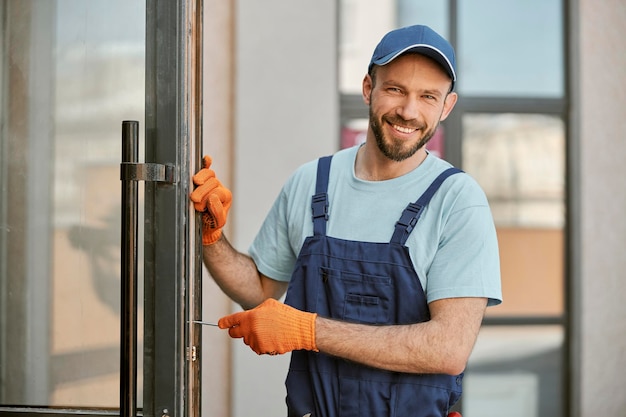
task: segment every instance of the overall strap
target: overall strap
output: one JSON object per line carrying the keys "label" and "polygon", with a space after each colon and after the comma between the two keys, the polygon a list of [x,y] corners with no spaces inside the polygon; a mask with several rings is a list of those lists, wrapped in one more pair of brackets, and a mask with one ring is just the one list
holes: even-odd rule
{"label": "overall strap", "polygon": [[391,239],[391,243],[397,243],[404,245],[422,213],[423,209],[429,202],[446,178],[452,175],[463,171],[457,168],[449,168],[443,172],[436,178],[422,195],[413,203],[408,204],[395,226],[395,230]]}
{"label": "overall strap", "polygon": [[327,191],[329,179],[329,175],[332,156],[325,156],[318,160],[316,187],[315,195],[312,198],[312,202],[311,206],[312,210],[312,220],[314,224],[314,235],[326,235],[326,225],[328,217],[328,205],[329,207]]}

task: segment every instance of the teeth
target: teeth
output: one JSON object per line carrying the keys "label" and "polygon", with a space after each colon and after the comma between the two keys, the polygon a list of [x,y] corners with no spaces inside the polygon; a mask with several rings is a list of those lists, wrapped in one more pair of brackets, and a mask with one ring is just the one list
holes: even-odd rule
{"label": "teeth", "polygon": [[404,127],[396,125],[393,125],[393,127],[394,129],[399,131],[403,133],[411,133],[416,129]]}

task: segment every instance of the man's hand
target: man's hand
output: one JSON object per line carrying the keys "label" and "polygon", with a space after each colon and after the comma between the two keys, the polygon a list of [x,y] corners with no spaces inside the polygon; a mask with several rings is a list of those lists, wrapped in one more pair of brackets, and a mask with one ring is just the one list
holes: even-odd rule
{"label": "man's hand", "polygon": [[281,354],[295,350],[307,350],[318,351],[315,341],[315,321],[318,314],[301,311],[284,304],[271,297],[252,310],[237,313],[221,318],[218,322],[219,327],[223,329],[228,328],[229,335],[234,338],[243,338],[245,344],[249,345],[257,354]]}
{"label": "man's hand", "polygon": [[209,245],[216,242],[220,237],[227,218],[228,211],[232,202],[232,194],[230,190],[222,185],[216,177],[215,173],[210,167],[212,161],[209,155],[203,157],[203,168],[197,174],[193,176],[193,181],[196,186],[190,197],[194,204],[195,210],[203,213],[202,218],[202,239],[203,245]]}

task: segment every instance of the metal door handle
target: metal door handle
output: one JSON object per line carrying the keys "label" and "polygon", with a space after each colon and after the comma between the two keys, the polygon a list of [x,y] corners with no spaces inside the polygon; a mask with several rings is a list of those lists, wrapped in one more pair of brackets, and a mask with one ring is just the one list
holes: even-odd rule
{"label": "metal door handle", "polygon": [[120,417],[135,417],[137,410],[136,400],[137,396],[137,244],[138,222],[138,194],[136,181],[124,178],[123,173],[123,167],[125,163],[138,163],[138,121],[122,121],[122,155],[121,176],[122,184],[121,207],[121,305],[120,364]]}
{"label": "metal door handle", "polygon": [[172,183],[177,182],[175,166],[152,163],[138,163],[139,132],[139,123],[135,121],[122,121],[122,162],[120,166],[120,178],[122,182],[121,201],[121,282],[120,381],[120,417],[135,417],[137,413],[137,263],[138,207],[138,196],[137,181],[152,181]]}

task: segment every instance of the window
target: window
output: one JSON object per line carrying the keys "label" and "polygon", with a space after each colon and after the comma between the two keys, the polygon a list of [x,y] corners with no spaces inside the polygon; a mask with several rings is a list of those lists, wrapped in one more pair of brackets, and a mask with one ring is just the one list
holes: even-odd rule
{"label": "window", "polygon": [[460,0],[458,4],[458,38],[457,51],[459,66],[459,90],[462,95],[487,97],[491,96],[522,97],[552,97],[561,98],[563,94],[563,61],[562,46],[563,30],[560,0],[527,0]]}

